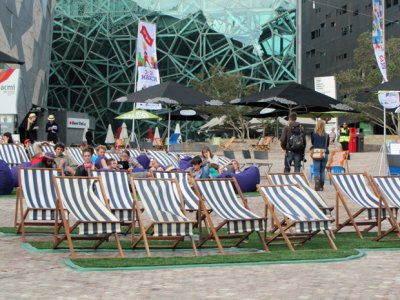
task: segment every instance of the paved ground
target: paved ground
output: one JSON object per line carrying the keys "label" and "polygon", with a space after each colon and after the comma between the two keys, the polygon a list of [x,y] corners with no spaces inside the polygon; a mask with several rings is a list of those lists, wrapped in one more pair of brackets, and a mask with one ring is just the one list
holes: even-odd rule
{"label": "paved ground", "polygon": [[[29,253],[21,248],[19,237],[0,237],[0,299],[106,299],[115,298],[156,299],[162,298],[167,299],[264,299],[268,298],[299,299],[399,299],[400,274],[399,251],[369,252],[365,258],[351,261],[330,263],[285,264],[250,266],[217,267],[137,271],[87,272],[78,272],[63,266],[63,260],[68,257],[68,253]],[[351,171],[373,171],[378,153],[359,153],[353,155],[350,164]],[[0,199],[0,226],[12,226],[15,199]],[[273,171],[282,171],[282,153],[274,148],[270,155],[270,160],[274,162]],[[333,188],[327,183],[323,196],[330,204],[334,202]],[[256,198],[251,207],[258,211],[261,207]]]}

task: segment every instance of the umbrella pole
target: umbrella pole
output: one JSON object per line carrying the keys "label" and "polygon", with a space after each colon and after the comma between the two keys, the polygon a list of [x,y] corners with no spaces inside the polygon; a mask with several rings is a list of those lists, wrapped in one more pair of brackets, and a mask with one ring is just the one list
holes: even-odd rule
{"label": "umbrella pole", "polygon": [[187,143],[188,137],[187,122],[187,117],[185,121],[185,126],[186,136],[185,143]]}
{"label": "umbrella pole", "polygon": [[169,145],[170,137],[170,132],[171,116],[171,109],[172,108],[168,107],[168,135],[167,140],[168,144],[167,145],[167,150],[169,153],[169,149],[170,143]]}
{"label": "umbrella pole", "polygon": [[135,115],[136,103],[134,102],[133,106],[134,114],[133,112],[132,123],[133,121],[132,126],[131,142],[135,143],[134,142],[136,141],[138,145],[139,150],[140,148],[140,146],[138,142],[137,141],[135,133]]}

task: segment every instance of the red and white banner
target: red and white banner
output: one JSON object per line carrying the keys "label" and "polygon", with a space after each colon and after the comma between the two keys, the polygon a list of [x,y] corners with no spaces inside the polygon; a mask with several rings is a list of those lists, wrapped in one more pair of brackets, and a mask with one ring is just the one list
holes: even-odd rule
{"label": "red and white banner", "polygon": [[20,69],[4,68],[6,69],[0,69],[0,114],[17,114],[17,99],[18,91],[19,75]]}
{"label": "red and white banner", "polygon": [[137,91],[156,85],[160,83],[160,79],[156,51],[156,25],[154,24],[139,21],[138,28],[137,45],[137,49],[136,61],[138,73],[137,84]]}

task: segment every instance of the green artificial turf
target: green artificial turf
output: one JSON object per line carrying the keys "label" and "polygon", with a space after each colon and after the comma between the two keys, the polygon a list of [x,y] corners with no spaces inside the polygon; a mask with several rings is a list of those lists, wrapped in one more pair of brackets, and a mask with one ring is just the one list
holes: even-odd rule
{"label": "green artificial turf", "polygon": [[16,193],[17,189],[15,187],[12,192],[10,193],[12,194],[6,195],[0,195],[0,199],[5,198],[14,198],[16,197]]}
{"label": "green artificial turf", "polygon": [[[247,243],[241,244],[239,248],[227,248],[233,242],[225,239],[223,242],[226,252],[225,256],[220,255],[215,243],[211,242],[206,245],[214,248],[205,255],[200,253],[200,257],[189,256],[191,249],[190,242],[184,242],[179,245],[173,257],[151,257],[129,258],[85,258],[71,259],[73,264],[82,268],[117,268],[140,267],[175,266],[209,264],[249,263],[272,262],[286,262],[303,260],[310,261],[327,260],[351,257],[359,255],[358,249],[400,249],[400,239],[377,242],[371,239],[377,234],[365,234],[365,238],[362,240],[357,237],[355,233],[346,233],[342,234],[337,234],[335,242],[338,248],[337,251],[332,250],[329,245],[325,236],[321,234],[316,236],[302,246],[296,247],[296,252],[290,252],[285,244],[281,243],[277,244],[271,244],[269,253],[263,252],[257,236],[253,234]],[[31,242],[30,244],[37,249],[51,249],[51,242]],[[116,251],[116,243],[112,241],[102,245],[99,252],[109,249]],[[139,250],[131,250],[129,241],[122,241],[121,243],[125,253]],[[91,243],[87,242],[75,242],[76,249],[86,247]],[[166,242],[152,242],[149,249],[154,252],[159,251],[151,247],[157,245],[166,245]],[[61,248],[64,252],[68,247],[68,243],[62,243]],[[179,253],[184,249],[186,256],[179,256]],[[173,250],[162,250],[172,252]]]}

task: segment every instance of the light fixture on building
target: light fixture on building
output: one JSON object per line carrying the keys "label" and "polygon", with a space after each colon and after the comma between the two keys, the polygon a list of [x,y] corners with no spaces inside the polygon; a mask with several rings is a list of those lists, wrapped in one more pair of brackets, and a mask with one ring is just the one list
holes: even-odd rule
{"label": "light fixture on building", "polygon": [[316,7],[315,1],[312,1],[312,8],[315,9]]}

